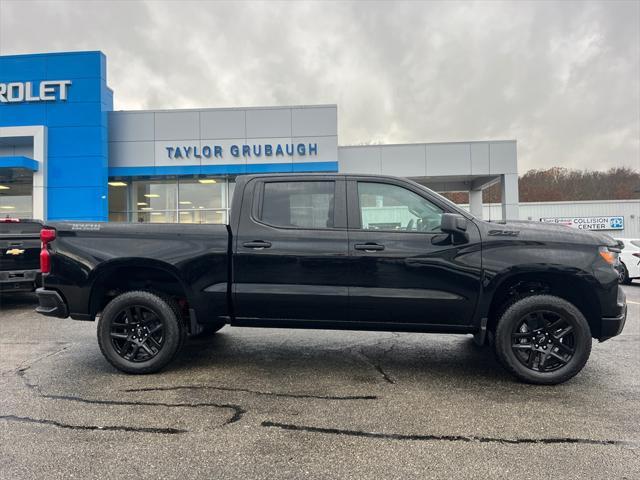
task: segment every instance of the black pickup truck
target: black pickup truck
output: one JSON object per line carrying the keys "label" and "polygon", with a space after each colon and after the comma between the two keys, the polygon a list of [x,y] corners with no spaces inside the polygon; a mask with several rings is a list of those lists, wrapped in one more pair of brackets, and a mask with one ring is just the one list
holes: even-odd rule
{"label": "black pickup truck", "polygon": [[214,333],[226,324],[234,326],[362,330],[473,334],[478,344],[492,343],[503,366],[523,381],[549,385],[566,381],[582,369],[590,354],[593,337],[602,341],[621,333],[626,317],[626,301],[615,270],[617,244],[609,236],[532,222],[493,223],[479,220],[439,195],[412,181],[384,176],[302,174],[238,176],[228,225],[144,224],[52,222],[42,229],[44,288],[38,290],[40,314],[84,320],[98,319],[98,343],[106,359],[120,370],[131,373],[152,373],[167,365],[180,349],[186,335]]}
{"label": "black pickup truck", "polygon": [[33,292],[40,283],[40,270],[39,257],[41,248],[40,233],[43,224],[36,220],[12,218],[0,218],[0,295],[6,295],[12,292]]}

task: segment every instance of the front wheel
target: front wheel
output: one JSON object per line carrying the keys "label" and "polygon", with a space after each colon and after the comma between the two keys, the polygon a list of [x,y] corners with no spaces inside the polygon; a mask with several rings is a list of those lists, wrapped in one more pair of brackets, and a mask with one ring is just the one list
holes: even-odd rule
{"label": "front wheel", "polygon": [[589,326],[584,316],[574,305],[563,299],[549,295],[536,295],[521,299],[508,306],[498,321],[495,336],[495,346],[497,357],[506,369],[518,378],[526,383],[549,385],[565,382],[577,374],[585,365],[590,355],[592,340]]}
{"label": "front wheel", "polygon": [[116,368],[126,373],[139,374],[154,373],[166,366],[174,357],[183,343],[186,331],[177,313],[179,310],[171,304],[172,300],[146,291],[132,291],[120,295],[107,304],[100,317],[97,329],[98,343],[105,358]]}

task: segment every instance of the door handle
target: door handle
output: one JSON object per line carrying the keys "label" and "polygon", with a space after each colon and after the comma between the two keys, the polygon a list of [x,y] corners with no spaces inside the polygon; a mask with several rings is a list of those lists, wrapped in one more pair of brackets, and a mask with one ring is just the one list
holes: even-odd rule
{"label": "door handle", "polygon": [[359,250],[371,253],[377,251],[381,251],[385,249],[384,245],[382,245],[375,243],[369,243],[365,244],[355,244],[354,247],[357,250]]}
{"label": "door handle", "polygon": [[266,248],[270,248],[272,244],[271,243],[271,242],[259,240],[255,240],[255,241],[244,242],[242,247],[249,248],[256,250],[262,250]]}

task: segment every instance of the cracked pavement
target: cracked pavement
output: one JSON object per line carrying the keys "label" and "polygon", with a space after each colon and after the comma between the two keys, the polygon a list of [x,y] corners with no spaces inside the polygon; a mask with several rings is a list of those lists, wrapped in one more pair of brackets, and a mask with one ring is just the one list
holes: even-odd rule
{"label": "cracked pavement", "polygon": [[102,358],[95,339],[95,323],[44,318],[34,313],[34,296],[3,297],[0,301],[0,478],[128,478],[140,476],[163,478],[490,478],[640,478],[640,284],[625,287],[629,302],[629,319],[623,335],[602,344],[594,343],[591,358],[583,372],[563,386],[543,387],[519,384],[499,367],[490,349],[476,348],[470,337],[420,334],[225,328],[211,339],[190,339],[179,357],[164,373],[146,376],[130,376],[117,372]]}

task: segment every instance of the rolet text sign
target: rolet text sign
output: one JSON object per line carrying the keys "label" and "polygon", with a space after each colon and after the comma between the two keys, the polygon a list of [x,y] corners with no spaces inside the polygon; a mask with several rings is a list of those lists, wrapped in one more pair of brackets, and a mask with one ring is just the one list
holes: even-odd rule
{"label": "rolet text sign", "polygon": [[50,81],[43,81],[38,84],[30,81],[26,82],[16,82],[0,83],[0,103],[13,103],[30,102],[53,101],[59,100],[66,101],[68,97],[68,89],[72,84],[71,80],[52,80]]}

